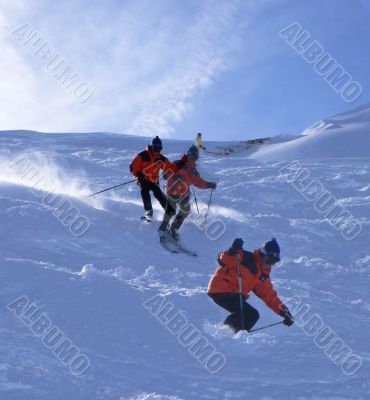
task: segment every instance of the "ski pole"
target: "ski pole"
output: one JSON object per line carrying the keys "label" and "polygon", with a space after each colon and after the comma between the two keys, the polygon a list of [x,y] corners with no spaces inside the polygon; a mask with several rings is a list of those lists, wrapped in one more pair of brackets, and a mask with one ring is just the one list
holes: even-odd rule
{"label": "ski pole", "polygon": [[121,184],[116,185],[105,189],[97,192],[95,193],[93,193],[86,197],[90,197],[107,191],[124,185],[131,183],[137,180],[135,179],[128,181]]}
{"label": "ski pole", "polygon": [[213,191],[213,190],[212,188],[208,204],[208,207],[205,215],[204,222],[205,224],[207,216],[209,211],[212,197]]}
{"label": "ski pole", "polygon": [[199,210],[196,196],[195,191],[193,186],[192,190],[193,188],[193,193],[194,197],[197,210],[199,216]]}
{"label": "ski pole", "polygon": [[285,321],[281,321],[279,322],[268,325],[255,329],[249,331],[249,332],[253,332],[268,328],[269,327],[270,327],[281,324]]}
{"label": "ski pole", "polygon": [[243,291],[242,282],[242,278],[240,264],[240,254],[239,251],[237,256],[238,264],[238,278],[239,284],[240,302],[241,322],[241,329],[244,330],[245,328],[245,321],[244,306]]}

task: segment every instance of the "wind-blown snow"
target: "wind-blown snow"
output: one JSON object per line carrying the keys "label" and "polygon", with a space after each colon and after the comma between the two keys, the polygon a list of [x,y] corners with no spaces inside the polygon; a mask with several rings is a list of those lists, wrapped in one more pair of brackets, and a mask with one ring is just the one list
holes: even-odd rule
{"label": "wind-blown snow", "polygon": [[[370,120],[365,110],[361,113],[344,115],[342,119],[334,118],[339,127],[319,128],[316,133],[281,144],[265,144],[254,154],[249,150],[228,154],[201,154],[200,171],[219,183],[214,195],[209,221],[220,220],[226,226],[223,235],[215,240],[209,240],[212,233],[190,221],[196,220],[196,207],[181,231],[183,243],[200,254],[197,258],[167,253],[159,244],[156,231],[162,216],[161,208],[155,203],[155,221],[151,225],[137,222],[143,210],[135,183],[90,199],[87,194],[131,179],[128,167],[133,156],[147,144],[148,139],[110,134],[45,134],[24,131],[0,133],[1,290],[0,365],[0,398],[10,400],[100,400],[179,399],[330,400],[366,400],[370,390],[369,361],[369,288],[370,266],[369,236],[370,196],[367,128]],[[227,313],[211,302],[205,294],[208,281],[216,266],[215,257],[237,237],[244,237],[246,249],[255,249],[274,235],[282,247],[282,260],[272,273],[274,286],[284,301],[297,297],[310,306],[312,315],[317,314],[362,360],[362,367],[352,376],[345,375],[300,327],[299,321],[290,328],[281,325],[250,335],[246,333],[235,335],[220,325]],[[90,368],[80,376],[73,375],[38,338],[5,307],[20,296],[28,296],[91,361]],[[174,305],[227,360],[225,368],[212,375],[145,307],[146,302],[158,293]],[[337,205],[349,212],[361,225],[361,233],[353,240],[346,240],[329,218],[318,211],[291,183],[290,163],[281,162],[285,158],[299,160],[302,167],[333,196]],[[48,186],[38,184],[29,176],[22,178],[12,166],[18,159],[31,164],[63,200],[78,210],[80,216],[88,220],[87,230],[77,237],[71,221],[58,219],[56,205],[45,197]],[[190,142],[164,140],[164,153],[174,160],[186,150]],[[250,301],[261,313],[260,326],[281,320],[259,300],[252,296]],[[208,202],[209,191],[195,190],[202,214]],[[219,152],[223,143],[208,143],[207,150]],[[357,143],[352,148],[348,145],[354,137]]]}

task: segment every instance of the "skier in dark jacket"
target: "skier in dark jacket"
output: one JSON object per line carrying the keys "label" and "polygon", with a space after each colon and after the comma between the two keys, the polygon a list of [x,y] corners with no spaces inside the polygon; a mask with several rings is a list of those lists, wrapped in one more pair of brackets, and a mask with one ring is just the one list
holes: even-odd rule
{"label": "skier in dark jacket", "polygon": [[[199,149],[193,144],[189,149],[186,156],[186,162],[181,164],[182,159],[173,163],[179,168],[176,173],[170,175],[167,180],[166,190],[167,198],[167,206],[163,221],[158,230],[161,242],[165,241],[165,233],[172,217],[175,216],[174,220],[169,229],[172,239],[179,240],[178,230],[190,212],[190,186],[194,185],[199,188],[206,189],[210,188],[215,189],[217,183],[205,181],[199,174],[196,168],[196,162],[199,157]],[[179,211],[176,213],[177,206]]]}
{"label": "skier in dark jacket", "polygon": [[[223,323],[230,327],[235,333],[243,329],[249,331],[259,319],[259,314],[257,310],[245,301],[249,298],[249,293],[252,292],[262,299],[269,308],[279,315],[284,318],[283,324],[290,326],[295,322],[287,307],[282,302],[273,288],[270,278],[271,267],[275,264],[280,261],[280,249],[276,239],[266,242],[264,246],[260,249],[250,252],[243,250],[243,239],[235,239],[231,247],[227,250],[220,253],[217,259],[219,264],[218,268],[210,281],[207,292],[214,302],[231,313]],[[240,297],[242,294],[242,304]],[[239,278],[241,275],[241,283]]]}
{"label": "skier in dark jacket", "polygon": [[151,203],[150,191],[152,191],[155,197],[159,202],[163,209],[166,209],[167,203],[166,197],[163,193],[159,185],[159,172],[161,169],[169,173],[175,173],[184,163],[185,158],[179,161],[178,165],[171,163],[166,157],[161,154],[162,146],[162,140],[157,136],[152,140],[152,144],[148,146],[145,150],[136,155],[131,164],[130,169],[132,174],[136,177],[141,190],[141,195],[145,211],[145,218],[150,221],[153,216],[152,201]]}

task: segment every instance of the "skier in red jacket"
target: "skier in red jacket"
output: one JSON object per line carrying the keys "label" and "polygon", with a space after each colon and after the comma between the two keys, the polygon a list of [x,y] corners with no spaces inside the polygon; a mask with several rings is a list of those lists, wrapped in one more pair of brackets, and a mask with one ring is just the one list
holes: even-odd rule
{"label": "skier in red jacket", "polygon": [[[196,162],[199,157],[199,149],[193,144],[189,149],[186,156],[186,162],[181,166],[181,160],[175,161],[174,164],[179,168],[176,172],[171,174],[167,178],[166,195],[167,193],[167,206],[163,221],[158,230],[161,242],[165,241],[165,233],[173,216],[175,216],[174,220],[169,230],[173,239],[179,240],[178,230],[190,212],[190,186],[194,185],[199,188],[206,189],[210,188],[215,189],[217,183],[205,181],[199,174],[196,168]],[[179,209],[176,215],[177,206]]]}
{"label": "skier in red jacket", "polygon": [[130,166],[131,173],[136,177],[141,190],[141,195],[144,207],[146,213],[145,217],[149,222],[153,216],[152,202],[151,201],[150,192],[152,191],[155,197],[163,208],[166,209],[167,205],[167,200],[159,185],[159,173],[161,169],[168,173],[170,172],[174,173],[185,163],[186,157],[179,160],[178,165],[171,163],[165,156],[161,154],[162,146],[162,140],[157,136],[152,140],[152,144],[148,146],[145,150],[136,155]]}
{"label": "skier in red jacket", "polygon": [[249,331],[255,324],[259,318],[259,314],[257,310],[245,301],[249,298],[249,293],[252,292],[262,299],[268,307],[272,309],[275,313],[283,317],[285,325],[290,326],[294,323],[294,319],[287,308],[278,297],[276,292],[273,288],[270,278],[271,266],[280,261],[280,248],[275,238],[270,241],[266,242],[264,246],[260,249],[250,252],[243,250],[243,239],[235,239],[231,247],[227,250],[220,253],[217,259],[220,266],[210,280],[207,293],[213,300],[217,304],[231,313],[223,323],[230,327],[235,333],[243,329]]}

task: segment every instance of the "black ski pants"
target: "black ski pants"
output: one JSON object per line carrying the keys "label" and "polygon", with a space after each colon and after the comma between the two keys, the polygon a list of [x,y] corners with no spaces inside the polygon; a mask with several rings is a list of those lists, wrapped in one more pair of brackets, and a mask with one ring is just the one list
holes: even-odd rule
{"label": "black ski pants", "polygon": [[158,201],[161,205],[163,209],[166,209],[167,202],[166,197],[163,193],[158,183],[148,182],[147,181],[140,185],[141,187],[141,196],[142,198],[145,211],[149,211],[152,210],[152,204],[151,200],[150,191],[152,191],[154,196]]}
{"label": "black ski pants", "polygon": [[[186,218],[190,212],[190,195],[184,197],[180,196],[167,196],[167,205],[166,209],[162,223],[159,228],[159,230],[166,230],[173,216],[176,214],[175,218],[172,224],[172,227],[177,230],[179,229]],[[176,212],[178,206],[178,212]]]}
{"label": "black ski pants", "polygon": [[[215,303],[231,313],[225,320],[224,324],[230,327],[235,333],[242,330],[242,317],[240,299],[240,295],[236,293],[222,293],[220,294],[209,294]],[[251,329],[259,319],[259,314],[257,310],[245,301],[243,299],[243,311],[245,320],[244,330],[250,331]]]}

